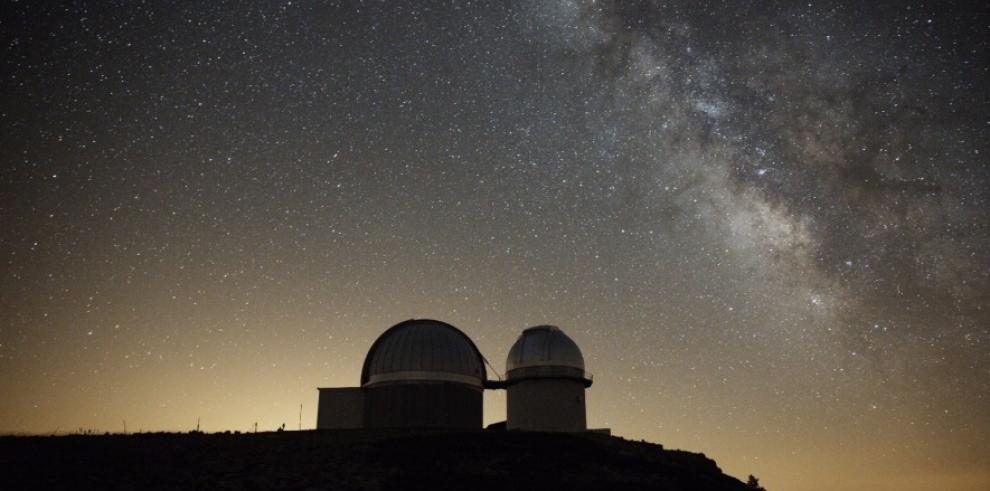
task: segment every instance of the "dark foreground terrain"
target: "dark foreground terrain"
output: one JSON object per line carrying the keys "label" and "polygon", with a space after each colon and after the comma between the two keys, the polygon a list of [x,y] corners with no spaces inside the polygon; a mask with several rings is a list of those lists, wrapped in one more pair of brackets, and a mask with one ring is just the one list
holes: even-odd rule
{"label": "dark foreground terrain", "polygon": [[0,489],[203,489],[382,490],[405,489],[522,490],[541,489],[592,490],[647,489],[669,491],[722,491],[747,489],[743,483],[722,473],[715,463],[701,454],[664,450],[661,446],[597,434],[553,434],[479,431],[443,433],[345,430],[247,434],[157,434],[0,438]]}

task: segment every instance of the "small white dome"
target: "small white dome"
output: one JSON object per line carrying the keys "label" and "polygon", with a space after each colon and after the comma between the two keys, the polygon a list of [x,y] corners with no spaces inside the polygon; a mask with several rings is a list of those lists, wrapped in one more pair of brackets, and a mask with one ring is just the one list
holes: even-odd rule
{"label": "small white dome", "polygon": [[582,353],[576,344],[556,326],[543,325],[525,329],[510,350],[506,363],[507,375],[511,376],[511,372],[518,369],[533,367],[566,367],[583,371],[585,367]]}

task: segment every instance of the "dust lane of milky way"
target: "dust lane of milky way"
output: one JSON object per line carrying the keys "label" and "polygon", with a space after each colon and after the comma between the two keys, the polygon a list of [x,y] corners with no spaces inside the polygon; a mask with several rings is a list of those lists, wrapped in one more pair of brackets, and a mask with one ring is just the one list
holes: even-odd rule
{"label": "dust lane of milky way", "polygon": [[[0,15],[3,76],[0,80],[0,228],[0,431],[38,433],[79,431],[189,430],[201,419],[205,431],[294,426],[302,403],[304,428],[315,423],[316,386],[354,385],[370,343],[389,325],[413,317],[439,318],[463,329],[498,369],[521,328],[544,323],[560,325],[580,344],[597,382],[588,393],[589,423],[625,436],[708,453],[731,475],[756,474],[769,489],[986,489],[990,482],[990,225],[988,221],[988,9],[961,2],[490,2],[75,2],[10,2]],[[486,423],[504,419],[504,395],[486,394]]]}

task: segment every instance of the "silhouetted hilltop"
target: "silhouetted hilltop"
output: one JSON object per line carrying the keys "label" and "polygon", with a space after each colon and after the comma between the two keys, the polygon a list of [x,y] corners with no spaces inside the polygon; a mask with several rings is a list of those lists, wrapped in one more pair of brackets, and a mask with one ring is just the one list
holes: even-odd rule
{"label": "silhouetted hilltop", "polygon": [[661,446],[597,434],[557,434],[485,431],[467,432],[440,432],[345,430],[239,434],[157,434],[0,438],[0,459],[5,470],[0,479],[0,489],[246,489],[349,490],[448,489],[493,490],[565,489],[577,490],[610,489],[646,489],[664,491],[724,491],[749,489],[740,481],[722,473],[715,463],[702,454],[665,450]]}

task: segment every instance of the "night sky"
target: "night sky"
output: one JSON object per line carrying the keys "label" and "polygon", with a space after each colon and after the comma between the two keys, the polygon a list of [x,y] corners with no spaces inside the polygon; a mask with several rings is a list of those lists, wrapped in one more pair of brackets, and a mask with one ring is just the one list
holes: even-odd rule
{"label": "night sky", "polygon": [[[512,342],[525,326],[559,324],[581,347],[596,382],[588,392],[589,424],[631,438],[705,453],[738,478],[753,473],[771,490],[990,490],[990,9],[961,2],[701,2],[697,1],[293,2],[4,1],[0,18],[0,269],[0,432],[41,433],[145,431],[232,430],[294,428],[313,428],[318,386],[357,386],[362,360],[373,340],[390,325],[414,317],[438,318],[464,330],[500,372]],[[485,423],[504,420],[504,392],[486,392]]]}

